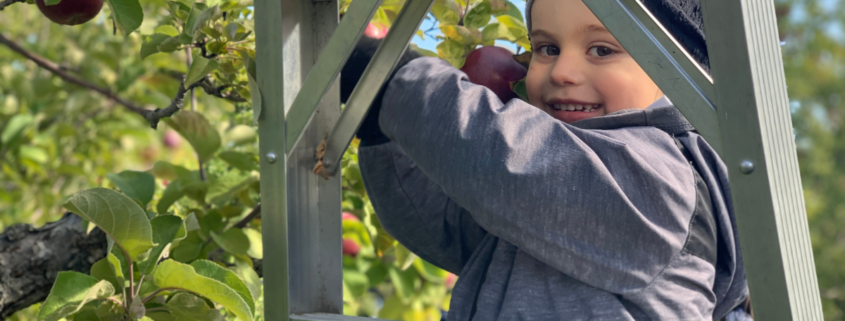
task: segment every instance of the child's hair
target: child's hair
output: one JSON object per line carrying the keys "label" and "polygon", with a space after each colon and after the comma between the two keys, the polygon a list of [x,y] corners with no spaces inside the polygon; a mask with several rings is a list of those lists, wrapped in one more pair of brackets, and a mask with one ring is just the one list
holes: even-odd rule
{"label": "child's hair", "polygon": [[[699,0],[642,0],[643,4],[655,17],[660,23],[684,48],[709,74],[709,61],[705,39],[703,22]],[[531,19],[531,9],[532,5],[535,0],[527,0],[525,14],[526,22],[529,32],[532,28]]]}

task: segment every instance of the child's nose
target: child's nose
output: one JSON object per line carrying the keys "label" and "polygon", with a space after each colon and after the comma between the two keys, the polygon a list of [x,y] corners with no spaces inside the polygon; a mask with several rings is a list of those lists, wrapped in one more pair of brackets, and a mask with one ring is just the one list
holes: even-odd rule
{"label": "child's nose", "polygon": [[584,62],[577,53],[563,51],[558,57],[551,71],[550,79],[553,84],[559,86],[565,86],[582,84],[585,78],[583,70]]}

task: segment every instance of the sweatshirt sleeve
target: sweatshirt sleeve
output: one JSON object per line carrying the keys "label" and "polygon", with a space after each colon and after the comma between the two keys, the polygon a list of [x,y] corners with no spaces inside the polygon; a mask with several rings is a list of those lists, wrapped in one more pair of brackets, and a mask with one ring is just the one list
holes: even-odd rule
{"label": "sweatshirt sleeve", "polygon": [[458,205],[442,192],[442,188],[434,183],[420,171],[418,167],[406,156],[394,141],[373,146],[359,147],[359,163],[367,191],[382,225],[388,233],[421,258],[445,270],[458,275],[487,232],[477,224],[466,210]]}
{"label": "sweatshirt sleeve", "polygon": [[643,289],[664,269],[684,245],[694,207],[695,191],[692,170],[670,136],[653,127],[633,127],[611,130],[582,130],[554,119],[543,111],[517,99],[503,104],[491,90],[471,83],[465,73],[436,58],[420,58],[403,67],[389,85],[384,98],[379,123],[386,135],[398,144],[413,162],[458,205],[466,209],[483,229],[562,272],[590,285],[616,293],[624,293]]}

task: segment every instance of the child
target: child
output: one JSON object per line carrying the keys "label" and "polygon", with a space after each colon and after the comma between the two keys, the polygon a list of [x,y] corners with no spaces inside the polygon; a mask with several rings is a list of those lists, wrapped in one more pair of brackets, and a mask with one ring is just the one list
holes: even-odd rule
{"label": "child", "polygon": [[[453,292],[447,320],[719,320],[745,300],[747,291],[731,204],[726,168],[716,154],[580,0],[528,0],[526,14],[534,53],[526,80],[529,104],[517,99],[502,103],[489,89],[471,83],[463,72],[436,58],[405,59],[360,129],[359,159],[365,185],[384,228],[419,257],[460,276]],[[360,66],[343,70],[342,97],[347,97],[351,88],[344,85]]]}

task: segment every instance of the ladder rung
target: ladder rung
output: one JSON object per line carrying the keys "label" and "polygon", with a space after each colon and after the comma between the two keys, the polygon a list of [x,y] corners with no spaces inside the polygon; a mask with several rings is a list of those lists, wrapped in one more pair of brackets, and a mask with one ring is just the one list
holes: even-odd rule
{"label": "ladder rung", "polygon": [[[637,0],[583,0],[586,5],[614,36],[631,56],[637,61],[640,66],[693,125],[696,129],[718,153],[722,154],[722,147],[719,124],[715,106],[705,92],[664,46],[624,3],[632,3]],[[683,50],[672,43],[676,50]],[[636,10],[643,10],[638,4]],[[690,70],[690,72],[699,72],[699,70]]]}
{"label": "ladder rung", "polygon": [[427,13],[435,0],[408,0],[399,13],[393,25],[371,60],[358,83],[353,90],[347,103],[326,141],[326,151],[323,158],[323,163],[328,174],[334,174],[348,145],[355,135],[376,95],[396,66],[398,61],[404,53],[410,41],[420,26]]}
{"label": "ladder rung", "polygon": [[286,135],[286,154],[293,150],[302,133],[311,119],[318,104],[333,83],[346,61],[355,47],[360,37],[382,1],[378,0],[355,0],[350,5],[339,25],[322,51],[319,57],[303,83],[286,117],[287,130]]}

